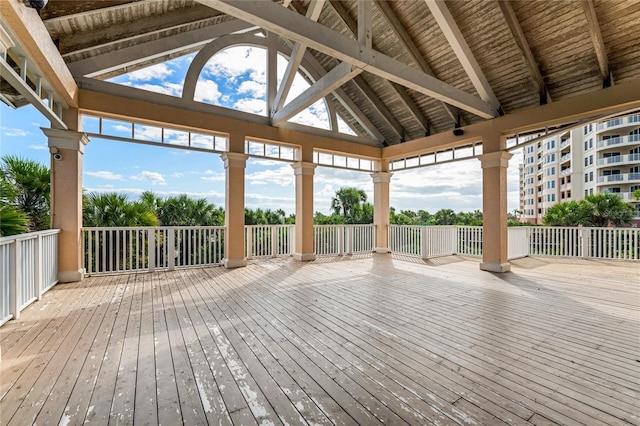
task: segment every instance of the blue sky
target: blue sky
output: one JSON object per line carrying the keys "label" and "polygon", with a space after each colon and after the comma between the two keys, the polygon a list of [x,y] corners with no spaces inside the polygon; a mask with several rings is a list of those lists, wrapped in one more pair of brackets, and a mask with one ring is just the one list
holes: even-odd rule
{"label": "blue sky", "polygon": [[[217,205],[224,205],[224,169],[219,154],[183,150],[92,138],[85,152],[83,170],[83,185],[88,192],[124,192],[132,199],[148,189],[162,196],[184,194],[205,199]],[[391,205],[397,209],[426,210],[433,212],[446,207],[460,212],[482,209],[480,161],[471,160],[394,173],[391,185]],[[196,100],[262,115],[266,114],[265,89],[265,51],[260,48],[243,46],[228,49],[219,53],[210,60],[201,75],[196,90]],[[288,213],[294,213],[295,198],[293,168],[287,163],[266,159],[248,159],[246,174],[246,206],[252,208],[275,209],[282,208]],[[46,139],[39,127],[48,127],[48,121],[30,106],[14,110],[1,103],[0,108],[0,155],[14,154],[48,164],[49,158]],[[113,82],[175,96],[181,96],[184,78],[193,54],[115,78]],[[314,181],[315,210],[329,214],[331,198],[341,186],[354,186],[364,189],[372,202],[373,187],[369,173],[317,167]],[[290,120],[303,124],[327,128],[327,114],[323,101],[319,101]],[[516,154],[510,163],[508,180],[509,211],[518,208],[518,168],[522,155]],[[293,99],[309,85],[298,75],[287,99]],[[278,64],[279,80],[287,63],[280,57]],[[345,123],[340,121],[340,132],[352,132]]]}

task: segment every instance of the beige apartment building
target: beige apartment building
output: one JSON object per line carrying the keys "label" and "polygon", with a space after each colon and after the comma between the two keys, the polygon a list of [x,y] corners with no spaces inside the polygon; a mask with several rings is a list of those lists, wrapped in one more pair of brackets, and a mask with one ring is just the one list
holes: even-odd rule
{"label": "beige apartment building", "polygon": [[583,199],[585,195],[608,192],[616,193],[625,201],[635,204],[637,213],[635,223],[640,223],[640,201],[632,199],[632,193],[640,188],[640,114],[635,114],[585,125],[527,145],[523,152],[523,162],[520,167],[520,204],[521,220],[536,224],[541,224],[546,211],[552,206],[560,202]]}

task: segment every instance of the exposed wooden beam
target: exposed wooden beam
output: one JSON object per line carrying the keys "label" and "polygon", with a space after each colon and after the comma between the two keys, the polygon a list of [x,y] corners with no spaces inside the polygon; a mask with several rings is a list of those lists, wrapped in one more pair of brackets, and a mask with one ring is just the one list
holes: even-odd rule
{"label": "exposed wooden beam", "polygon": [[267,52],[266,81],[266,110],[269,111],[273,108],[277,91],[277,66],[278,44],[278,38],[276,34],[272,33],[268,33],[267,36],[268,43],[267,44]]}
{"label": "exposed wooden beam", "polygon": [[[369,101],[382,118],[390,127],[400,140],[406,137],[405,132],[401,124],[396,120],[392,118],[392,114],[366,82],[363,78],[357,78],[354,82],[363,95],[365,99]],[[419,108],[408,95],[405,89],[401,86],[395,83],[390,83],[393,91],[395,91],[402,102],[423,129],[426,135],[430,130],[430,126],[422,114]],[[358,33],[360,26],[350,15],[348,11],[341,2],[335,1],[329,2],[345,25],[354,36]],[[372,43],[372,47],[376,48]]]}
{"label": "exposed wooden beam", "polygon": [[[413,60],[423,72],[434,77],[436,77],[432,69],[414,42],[412,38],[405,29],[398,18],[393,11],[390,4],[387,0],[376,0],[376,4],[382,15],[387,21],[403,46]],[[460,122],[461,118],[459,110],[457,108],[442,102],[442,107],[450,117],[455,125],[464,125],[464,123]],[[421,122],[420,118],[416,117]]]}
{"label": "exposed wooden beam", "polygon": [[127,67],[132,67],[140,63],[148,61],[154,58],[162,57],[203,45],[218,37],[254,28],[251,24],[236,19],[227,22],[158,39],[97,55],[78,61],[68,63],[68,68],[75,77],[83,76],[96,77],[119,70],[127,73]]}
{"label": "exposed wooden beam", "polygon": [[362,72],[362,70],[348,63],[341,63],[317,81],[310,87],[280,110],[273,115],[272,124],[277,125],[287,120],[333,91]]}
{"label": "exposed wooden beam", "polygon": [[344,62],[348,62],[359,68],[427,95],[447,102],[484,118],[493,118],[499,113],[491,104],[459,89],[413,68],[384,54],[362,46],[356,41],[272,2],[250,2],[239,0],[196,0],[201,3],[261,27],[268,31],[273,31],[296,42],[305,43],[310,47]]}
{"label": "exposed wooden beam", "polygon": [[485,76],[454,19],[446,5],[444,0],[425,0],[428,7],[447,40],[470,79],[476,90],[482,99],[487,102],[495,109],[500,111],[500,104]]}
{"label": "exposed wooden beam", "polygon": [[54,91],[66,105],[73,107],[77,106],[77,85],[38,15],[34,9],[26,7],[20,0],[1,0],[0,5],[0,18],[10,31],[16,42],[29,56],[39,75],[48,81]]}
{"label": "exposed wooden beam", "polygon": [[153,4],[157,2],[157,0],[139,0],[133,3],[128,3],[109,6],[94,9],[81,12],[71,13],[56,17],[50,18],[43,20],[45,26],[49,29],[55,24],[83,18],[94,18],[106,12],[119,12],[130,9],[133,6],[138,7],[147,4]]}
{"label": "exposed wooden beam", "polygon": [[581,1],[588,24],[590,34],[593,44],[603,80],[603,87],[607,87],[613,84],[613,79],[610,70],[608,58],[605,45],[603,40],[594,5],[592,0],[583,0]]}
{"label": "exposed wooden beam", "polygon": [[537,86],[540,100],[540,104],[545,104],[552,101],[551,96],[542,76],[537,62],[533,55],[510,1],[497,1],[500,8],[510,30],[519,49],[524,62],[535,85]]}
{"label": "exposed wooden beam", "polygon": [[[306,45],[299,43],[295,43],[279,88],[278,89],[273,107],[270,111],[271,115],[282,108],[287,97],[294,79],[306,50]],[[325,1],[326,0],[312,0],[308,8],[305,16],[313,21],[317,21]]]}
{"label": "exposed wooden beam", "polygon": [[372,12],[372,5],[370,0],[358,0],[358,11],[357,38],[359,43],[364,46],[368,48],[372,48],[372,30],[371,26]]}

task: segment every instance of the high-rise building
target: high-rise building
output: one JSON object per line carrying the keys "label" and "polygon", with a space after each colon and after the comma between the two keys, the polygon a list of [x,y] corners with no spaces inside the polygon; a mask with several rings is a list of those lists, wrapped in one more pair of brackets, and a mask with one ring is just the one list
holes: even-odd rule
{"label": "high-rise building", "polygon": [[581,200],[586,195],[609,192],[618,194],[624,201],[633,203],[636,207],[636,224],[640,222],[640,201],[632,198],[632,193],[640,188],[640,113],[601,122],[588,124],[524,146],[523,162],[520,168],[520,202],[521,220],[539,225],[549,208],[557,203],[572,200]]}

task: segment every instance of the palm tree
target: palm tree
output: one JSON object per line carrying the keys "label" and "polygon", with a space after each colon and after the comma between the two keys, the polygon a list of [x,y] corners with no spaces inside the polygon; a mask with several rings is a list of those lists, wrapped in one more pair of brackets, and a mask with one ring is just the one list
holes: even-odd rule
{"label": "palm tree", "polygon": [[16,209],[13,205],[16,195],[15,189],[10,183],[0,176],[0,237],[20,234],[25,232],[28,228],[28,219],[26,215]]}
{"label": "palm tree", "polygon": [[86,196],[83,208],[83,222],[84,226],[105,226],[116,227],[139,226],[158,226],[158,219],[154,212],[149,209],[148,206],[141,202],[130,202],[125,195],[114,193],[106,193],[102,194],[92,193]]}
{"label": "palm tree", "polygon": [[635,214],[635,210],[631,204],[623,201],[619,196],[614,193],[603,193],[585,196],[584,201],[590,205],[589,212],[589,219],[592,225],[598,227],[603,227],[611,224],[615,226],[623,226],[631,222]]}
{"label": "palm tree", "polygon": [[364,190],[350,187],[343,187],[337,191],[331,202],[331,208],[335,215],[343,216],[345,223],[371,223],[373,218],[373,208],[366,206],[367,197]]}
{"label": "palm tree", "polygon": [[8,183],[13,189],[14,195],[9,203],[14,209],[25,214],[28,219],[28,231],[36,231],[50,228],[50,169],[32,160],[10,155],[2,157],[2,163],[0,167],[0,178]]}

